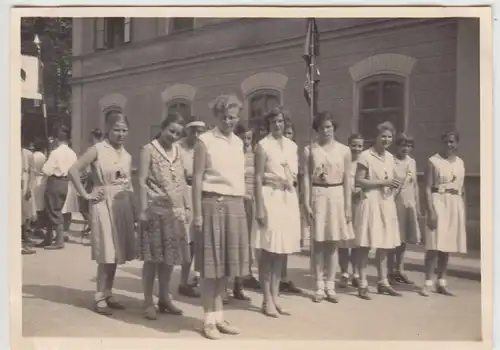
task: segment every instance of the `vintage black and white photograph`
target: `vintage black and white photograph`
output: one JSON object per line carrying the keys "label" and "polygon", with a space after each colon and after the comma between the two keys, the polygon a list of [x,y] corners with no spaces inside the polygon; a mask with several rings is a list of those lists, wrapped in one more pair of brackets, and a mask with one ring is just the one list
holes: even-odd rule
{"label": "vintage black and white photograph", "polygon": [[486,113],[489,93],[481,84],[491,59],[481,48],[484,22],[479,15],[432,15],[412,17],[410,9],[393,16],[389,10],[375,17],[368,9],[353,17],[339,16],[334,8],[284,15],[286,9],[234,9],[234,15],[219,15],[216,7],[178,13],[165,7],[156,10],[95,8],[92,16],[37,8],[18,16],[20,44],[14,56],[19,67],[20,107],[21,225],[20,274],[20,317],[23,338],[136,338],[171,339],[216,340],[442,341],[483,342],[491,321],[483,316],[492,301],[481,293],[490,292],[491,268],[486,276],[484,256],[491,257],[491,230],[483,211],[491,200],[481,195],[481,188],[490,184],[483,172],[482,127],[493,124]]}

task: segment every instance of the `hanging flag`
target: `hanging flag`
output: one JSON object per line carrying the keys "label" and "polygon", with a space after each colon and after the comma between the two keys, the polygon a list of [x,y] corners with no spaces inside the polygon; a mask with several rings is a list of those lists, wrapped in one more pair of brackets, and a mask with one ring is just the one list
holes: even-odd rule
{"label": "hanging flag", "polygon": [[[304,85],[304,95],[309,106],[313,95],[314,95],[314,102],[315,106],[317,103],[317,86],[320,79],[320,73],[315,61],[315,58],[319,56],[320,52],[319,39],[319,33],[315,18],[309,18],[307,21],[307,27],[303,58],[306,65],[306,79]],[[313,87],[314,89],[314,94],[313,93]]]}
{"label": "hanging flag", "polygon": [[27,56],[23,55],[21,58],[21,70],[22,92],[22,97],[24,98],[36,100],[41,100],[42,96],[40,88],[40,71],[39,61],[37,57],[31,56]]}

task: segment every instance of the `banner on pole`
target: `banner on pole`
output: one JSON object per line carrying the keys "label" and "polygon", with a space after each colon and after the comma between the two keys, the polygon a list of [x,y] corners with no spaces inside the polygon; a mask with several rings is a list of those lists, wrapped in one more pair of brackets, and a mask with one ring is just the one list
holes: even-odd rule
{"label": "banner on pole", "polygon": [[23,55],[21,62],[22,98],[37,100],[42,100],[42,95],[40,92],[40,64],[38,58],[33,56],[27,56]]}
{"label": "banner on pole", "polygon": [[[315,58],[319,56],[320,52],[319,39],[319,33],[315,18],[309,18],[307,21],[307,28],[303,56],[306,66],[306,79],[304,83],[304,96],[308,104],[317,103],[317,86],[320,79],[320,73],[315,61]],[[315,101],[311,101],[312,95]],[[313,88],[315,93],[313,94]]]}

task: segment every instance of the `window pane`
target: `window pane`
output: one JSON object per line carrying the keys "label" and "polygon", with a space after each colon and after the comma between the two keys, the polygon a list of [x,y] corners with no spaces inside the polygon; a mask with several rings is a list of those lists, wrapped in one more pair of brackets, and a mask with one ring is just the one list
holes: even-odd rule
{"label": "window pane", "polygon": [[169,113],[179,113],[182,117],[186,119],[186,118],[190,117],[191,113],[191,104],[188,102],[181,101],[177,100],[178,101],[172,101],[167,105],[167,109]]}
{"label": "window pane", "polygon": [[374,139],[377,135],[377,126],[381,123],[388,121],[393,123],[397,133],[402,131],[402,126],[403,116],[402,109],[397,111],[393,111],[387,112],[383,111],[365,112],[360,112],[359,127],[359,131],[367,140]]}
{"label": "window pane", "polygon": [[368,84],[363,87],[361,93],[361,108],[362,110],[367,109],[374,109],[379,107],[378,96],[379,98],[380,92],[380,86],[379,82],[375,82]]}
{"label": "window pane", "polygon": [[266,112],[274,108],[275,107],[279,106],[279,99],[277,96],[271,95],[266,95],[265,108],[265,112]]}
{"label": "window pane", "polygon": [[383,90],[382,94],[383,98],[383,107],[403,107],[404,101],[403,84],[399,82],[395,81],[383,81]]}

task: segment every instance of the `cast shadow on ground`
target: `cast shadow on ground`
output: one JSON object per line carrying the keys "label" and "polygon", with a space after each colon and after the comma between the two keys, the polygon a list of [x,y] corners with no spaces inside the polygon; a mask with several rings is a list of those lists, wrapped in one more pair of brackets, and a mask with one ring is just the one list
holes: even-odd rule
{"label": "cast shadow on ground", "polygon": [[[199,332],[202,327],[202,320],[187,316],[178,316],[158,314],[158,319],[154,321],[146,320],[143,316],[143,301],[135,298],[131,298],[123,295],[119,295],[115,298],[128,308],[122,311],[115,311],[110,318],[116,319],[126,323],[148,327],[159,332],[168,333],[178,333],[182,331],[188,331]],[[22,298],[35,298],[52,302],[69,305],[93,311],[94,292],[89,290],[79,290],[62,286],[48,285],[24,285],[22,292],[33,296]],[[36,336],[34,335],[24,335],[27,336]],[[123,335],[128,337],[129,335]]]}

